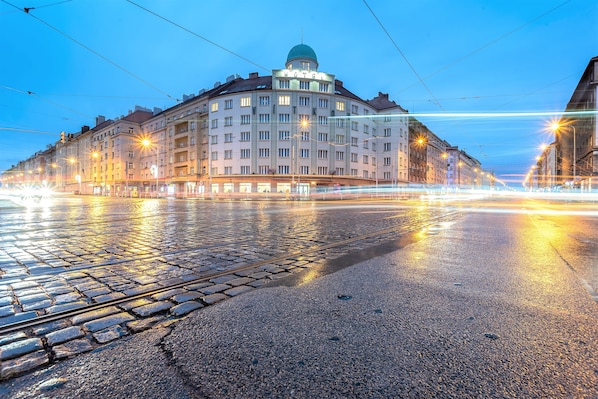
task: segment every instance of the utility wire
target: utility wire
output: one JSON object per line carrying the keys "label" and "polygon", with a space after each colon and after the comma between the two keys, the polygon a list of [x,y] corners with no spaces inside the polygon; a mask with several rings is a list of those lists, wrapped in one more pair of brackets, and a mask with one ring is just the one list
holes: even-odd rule
{"label": "utility wire", "polygon": [[59,107],[88,118],[94,118],[90,116],[56,102],[48,100],[42,97],[36,93],[32,91],[27,91],[14,88],[6,86],[0,85],[0,88],[12,91],[31,96],[33,96],[38,99],[54,106]]}
{"label": "utility wire", "polygon": [[252,61],[247,58],[232,51],[210,40],[171,20],[134,2],[130,0],[125,0],[135,6],[163,20],[203,40],[243,60],[259,68],[270,72],[270,70]]}
{"label": "utility wire", "polygon": [[[178,101],[178,100],[162,90],[148,82],[132,72],[121,66],[115,62],[104,56],[98,52],[69,35],[36,16],[29,11],[35,8],[24,8],[23,12],[65,37],[80,46],[92,53],[98,57],[109,63],[146,85],[161,93],[170,99]],[[13,4],[5,0],[1,0],[2,2],[11,6],[17,9],[21,9]]]}
{"label": "utility wire", "polygon": [[[459,63],[481,51],[491,46],[497,42],[505,38],[529,25],[534,22],[553,12],[571,1],[572,0],[568,0],[536,17],[525,23],[498,37],[490,41],[478,48],[470,52],[450,63],[444,66],[433,72],[425,77],[426,80],[436,75],[445,70],[450,68]],[[418,83],[414,83],[410,85],[399,91],[399,93],[403,92],[416,85]]]}
{"label": "utility wire", "polygon": [[435,97],[429,88],[401,50],[390,34],[368,4],[366,0],[363,0],[363,2],[382,29],[388,37],[396,49],[403,58],[412,71],[416,76],[422,85],[428,92],[434,101],[434,102],[440,109],[445,110]]}

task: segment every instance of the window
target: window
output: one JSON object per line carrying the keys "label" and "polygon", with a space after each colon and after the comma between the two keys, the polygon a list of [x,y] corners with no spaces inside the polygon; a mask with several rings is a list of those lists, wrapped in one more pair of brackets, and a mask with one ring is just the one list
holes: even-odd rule
{"label": "window", "polygon": [[290,167],[287,165],[279,165],[278,168],[278,174],[290,174]]}
{"label": "window", "polygon": [[356,153],[351,153],[351,162],[358,162],[358,154]]}
{"label": "window", "polygon": [[339,111],[344,111],[345,109],[345,102],[341,101],[337,101],[336,104],[336,110]]}
{"label": "window", "polygon": [[369,110],[368,109],[364,109],[364,115],[369,115]]}
{"label": "window", "polygon": [[344,128],[345,124],[344,125],[345,120],[343,119],[336,119],[336,121],[335,119],[336,127],[340,128]]}
{"label": "window", "polygon": [[279,131],[279,140],[282,141],[286,141],[290,140],[290,131]]}
{"label": "window", "polygon": [[211,112],[217,112],[218,110],[218,102],[213,102],[211,105]]}
{"label": "window", "polygon": [[265,158],[270,157],[270,149],[268,148],[260,148],[258,151],[258,156],[261,158]]}
{"label": "window", "polygon": [[369,134],[369,125],[365,125],[364,123],[363,127],[363,131],[365,134]]}
{"label": "window", "polygon": [[391,164],[391,157],[384,157],[383,162],[384,166],[390,166]]}
{"label": "window", "polygon": [[231,175],[232,173],[232,166],[225,166],[224,169],[224,174],[227,175]]}
{"label": "window", "polygon": [[213,129],[218,128],[218,119],[212,119],[211,124],[211,128]]}
{"label": "window", "polygon": [[215,145],[213,144],[218,144],[218,136],[216,135],[211,135],[210,138],[210,144]]}
{"label": "window", "polygon": [[329,84],[327,83],[320,83],[319,86],[319,91],[322,92],[329,92]]}
{"label": "window", "polygon": [[389,115],[385,115],[384,118],[384,122],[391,122],[392,117]]}
{"label": "window", "polygon": [[282,106],[286,106],[290,105],[290,96],[288,95],[280,95],[278,98],[278,105]]}
{"label": "window", "polygon": [[352,105],[351,108],[351,113],[356,114],[358,114],[358,106],[356,105]]}
{"label": "window", "polygon": [[301,141],[309,141],[310,139],[310,133],[308,132],[302,132],[300,133],[301,135]]}
{"label": "window", "polygon": [[300,174],[304,174],[305,175],[309,174],[309,166],[300,166],[299,171]]}
{"label": "window", "polygon": [[249,174],[251,173],[251,169],[250,166],[241,166],[240,170],[241,174]]}
{"label": "window", "polygon": [[211,160],[217,160],[218,158],[218,152],[216,151],[212,151],[211,154]]}
{"label": "window", "polygon": [[279,87],[281,89],[289,89],[290,87],[290,81],[285,79],[282,79],[278,81]]}
{"label": "window", "polygon": [[270,114],[259,114],[259,123],[270,123]]}
{"label": "window", "polygon": [[384,151],[389,152],[387,151],[391,151],[391,143],[384,143]]}
{"label": "window", "polygon": [[225,117],[224,122],[224,126],[232,126],[232,117],[228,116],[230,117]]}
{"label": "window", "polygon": [[241,149],[240,156],[240,158],[245,159],[250,158],[250,149]]}
{"label": "window", "polygon": [[260,131],[259,130],[258,135],[259,140],[270,140],[270,131]]}
{"label": "window", "polygon": [[321,142],[328,142],[328,134],[326,133],[318,133],[318,141]]}
{"label": "window", "polygon": [[247,107],[251,106],[251,97],[242,97],[240,100],[240,106],[243,107]]}
{"label": "window", "polygon": [[227,99],[229,100],[225,100],[225,109],[232,109],[233,105],[233,100],[231,99]]}
{"label": "window", "polygon": [[340,167],[337,167],[335,170],[336,175],[342,175],[340,176],[344,175],[345,171],[344,173],[344,168]]}
{"label": "window", "polygon": [[328,159],[328,151],[326,150],[318,150],[318,159]]}
{"label": "window", "polygon": [[300,152],[300,157],[303,158],[309,158],[309,156],[310,150],[308,149],[301,149]]}
{"label": "window", "polygon": [[328,117],[326,116],[318,116],[318,124],[321,125],[327,125],[328,123]]}
{"label": "window", "polygon": [[267,165],[262,165],[258,166],[258,173],[261,174],[268,174],[270,171],[270,167]]}
{"label": "window", "polygon": [[224,159],[232,159],[232,150],[225,150],[224,153]]}
{"label": "window", "polygon": [[391,135],[391,128],[385,128],[384,131],[384,137],[390,137]]}
{"label": "window", "polygon": [[344,144],[345,142],[345,136],[343,135],[338,135],[338,133],[335,137],[335,143],[338,144]]}
{"label": "window", "polygon": [[241,115],[241,125],[246,125],[251,123],[251,115]]}
{"label": "window", "polygon": [[368,178],[368,172],[369,171],[365,170],[363,172],[363,178]]}
{"label": "window", "polygon": [[241,132],[240,135],[241,136],[240,140],[243,141],[250,141],[251,133],[249,132]]}
{"label": "window", "polygon": [[299,86],[300,90],[309,90],[310,86],[310,82],[309,81],[305,81],[301,80],[299,83]]}
{"label": "window", "polygon": [[369,159],[368,155],[363,155],[363,162],[364,164],[368,164],[369,163]]}
{"label": "window", "polygon": [[278,156],[281,158],[289,158],[290,156],[290,149],[286,148],[279,148],[278,151]]}
{"label": "window", "polygon": [[357,176],[358,174],[358,170],[356,169],[351,169],[351,176]]}
{"label": "window", "polygon": [[389,172],[384,172],[383,175],[383,179],[386,180],[390,180],[391,178],[391,173]]}
{"label": "window", "polygon": [[299,104],[300,106],[304,106],[308,107],[310,104],[310,98],[308,97],[299,97]]}
{"label": "window", "polygon": [[268,96],[260,96],[259,99],[259,104],[263,106],[265,105],[269,105],[270,103],[270,97]]}
{"label": "window", "polygon": [[299,124],[301,127],[305,127],[306,128],[309,126],[310,116],[309,114],[299,114],[298,116]]}
{"label": "window", "polygon": [[290,123],[290,114],[279,114],[279,123]]}
{"label": "window", "polygon": [[225,143],[231,143],[233,141],[233,137],[232,133],[226,133],[224,139]]}
{"label": "window", "polygon": [[342,151],[336,151],[335,155],[335,159],[338,161],[343,161],[344,159],[344,152]]}
{"label": "window", "polygon": [[358,129],[358,122],[354,121],[352,121],[351,124],[351,129],[357,131]]}
{"label": "window", "polygon": [[318,107],[321,108],[328,108],[329,106],[329,101],[328,99],[320,98],[318,100]]}
{"label": "window", "polygon": [[318,175],[327,175],[328,173],[328,167],[323,166],[319,166],[318,169]]}

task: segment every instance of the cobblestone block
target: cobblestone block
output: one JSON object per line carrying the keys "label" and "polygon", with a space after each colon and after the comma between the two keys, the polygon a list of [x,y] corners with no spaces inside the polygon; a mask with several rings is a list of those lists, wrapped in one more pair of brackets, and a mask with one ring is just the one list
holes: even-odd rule
{"label": "cobblestone block", "polygon": [[92,298],[93,302],[100,303],[109,301],[121,298],[125,296],[126,295],[120,292],[112,292],[112,293],[104,295],[97,296]]}
{"label": "cobblestone block", "polygon": [[116,325],[92,334],[93,338],[99,343],[102,344],[110,342],[119,338],[123,336],[127,335],[127,330],[120,325]]}
{"label": "cobblestone block", "polygon": [[55,331],[46,335],[46,338],[48,345],[52,346],[66,342],[84,336],[84,333],[81,328],[76,326],[66,328],[56,331]]}
{"label": "cobblestone block", "polygon": [[100,287],[95,289],[84,291],[83,290],[83,295],[90,298],[96,297],[102,295],[104,295],[108,294],[112,292],[109,288],[105,287]]}
{"label": "cobblestone block", "polygon": [[160,282],[156,283],[163,287],[169,286],[171,285],[183,283],[184,281],[183,279],[176,277],[178,278],[174,278],[158,281]]}
{"label": "cobblestone block", "polygon": [[265,265],[261,267],[263,271],[269,272],[274,274],[279,273],[284,271],[285,270],[275,265]]}
{"label": "cobblestone block", "polygon": [[159,301],[171,298],[175,295],[184,293],[189,292],[181,288],[178,289],[174,289],[162,292],[151,296],[152,299]]}
{"label": "cobblestone block", "polygon": [[90,351],[94,348],[91,343],[88,339],[83,338],[80,339],[69,341],[61,345],[53,346],[52,350],[56,359],[61,359],[73,356],[82,353]]}
{"label": "cobblestone block", "polygon": [[46,292],[51,295],[57,296],[65,294],[73,293],[73,288],[66,286],[58,286],[54,287],[46,288]]}
{"label": "cobblestone block", "polygon": [[2,362],[0,376],[1,379],[6,379],[34,369],[45,364],[49,363],[49,359],[47,353],[41,350],[18,358]]}
{"label": "cobblestone block", "polygon": [[165,320],[165,316],[154,316],[154,317],[138,320],[132,321],[126,324],[127,328],[133,332],[133,333],[137,333],[149,329],[161,321]]}
{"label": "cobblestone block", "polygon": [[166,301],[160,301],[138,307],[132,309],[132,312],[139,316],[144,317],[150,316],[170,309],[174,305],[170,302]]}
{"label": "cobblestone block", "polygon": [[51,306],[53,302],[49,299],[31,303],[24,304],[22,305],[23,311],[27,311],[38,310],[46,308]]}
{"label": "cobblestone block", "polygon": [[186,286],[184,287],[187,288],[189,290],[201,290],[201,289],[212,285],[212,283],[206,282],[200,282],[202,283],[197,283]]}
{"label": "cobblestone block", "polygon": [[32,319],[36,317],[37,317],[37,313],[34,311],[29,311],[31,312],[17,313],[11,316],[8,316],[0,318],[0,326],[6,325],[26,320]]}
{"label": "cobblestone block", "polygon": [[78,293],[76,292],[72,292],[67,294],[58,295],[54,298],[55,302],[56,306],[57,305],[74,302],[81,300],[82,296]]}
{"label": "cobblestone block", "polygon": [[130,310],[134,308],[153,303],[153,301],[148,298],[142,298],[138,299],[119,304],[118,307],[124,310]]}
{"label": "cobblestone block", "polygon": [[94,332],[102,330],[111,326],[134,320],[134,316],[124,312],[87,322],[83,325],[88,331]]}
{"label": "cobblestone block", "polygon": [[204,297],[202,297],[202,299],[206,304],[210,305],[218,302],[228,298],[229,297],[221,293],[216,293],[214,294],[208,295]]}
{"label": "cobblestone block", "polygon": [[210,279],[210,281],[216,284],[219,284],[226,283],[231,280],[238,278],[239,277],[233,274],[228,274],[230,275],[227,275],[216,277],[212,279]]}
{"label": "cobblestone block", "polygon": [[118,308],[114,306],[109,307],[105,308],[88,312],[78,315],[72,317],[71,319],[72,323],[76,325],[84,323],[88,321],[97,319],[111,315],[120,312]]}
{"label": "cobblestone block", "polygon": [[272,275],[268,277],[273,280],[278,280],[292,275],[292,273],[288,272],[279,272],[281,273],[272,274]]}
{"label": "cobblestone block", "polygon": [[246,285],[255,280],[255,279],[247,277],[242,277],[240,278],[236,278],[227,282],[227,284],[234,287],[242,285]]}
{"label": "cobblestone block", "polygon": [[262,270],[257,267],[249,269],[234,272],[236,276],[246,277],[261,271]]}
{"label": "cobblestone block", "polygon": [[0,306],[4,306],[11,305],[14,301],[13,297],[10,295],[6,294],[2,294],[2,297],[0,297]]}
{"label": "cobblestone block", "polygon": [[47,323],[33,328],[33,332],[35,336],[45,335],[53,331],[56,331],[67,327],[70,325],[68,321],[63,319],[58,321]]}
{"label": "cobblestone block", "polygon": [[197,309],[204,307],[201,303],[193,301],[188,301],[190,302],[185,302],[175,306],[170,309],[170,313],[173,315],[178,317],[186,314]]}
{"label": "cobblestone block", "polygon": [[27,338],[27,335],[23,332],[16,332],[16,333],[0,336],[0,346],[8,344],[12,342],[22,340]]}
{"label": "cobblestone block", "polygon": [[258,288],[266,284],[268,282],[264,279],[259,279],[261,280],[256,280],[246,285],[256,288]]}
{"label": "cobblestone block", "polygon": [[225,294],[232,297],[232,296],[236,296],[246,292],[254,290],[255,288],[249,286],[243,285],[245,286],[238,286],[224,291]]}
{"label": "cobblestone block", "polygon": [[192,291],[185,291],[185,293],[179,294],[172,297],[171,300],[172,300],[178,304],[184,303],[185,302],[194,300],[199,298],[203,295],[201,293]]}
{"label": "cobblestone block", "polygon": [[39,285],[36,282],[32,281],[23,281],[21,282],[11,283],[10,285],[13,289],[14,290],[19,290],[27,288],[36,287]]}
{"label": "cobblestone block", "polygon": [[2,346],[0,346],[0,360],[4,361],[10,359],[29,353],[39,350],[43,348],[43,344],[40,338],[33,338],[12,342]]}
{"label": "cobblestone block", "polygon": [[222,284],[216,284],[211,286],[200,289],[200,293],[201,292],[206,295],[210,295],[216,293],[224,291],[231,288],[231,286],[230,285]]}
{"label": "cobblestone block", "polygon": [[127,295],[134,295],[142,293],[144,293],[157,289],[161,288],[163,287],[158,284],[147,284],[149,285],[144,285],[129,289],[124,292]]}
{"label": "cobblestone block", "polygon": [[257,272],[250,275],[249,277],[253,278],[254,279],[262,279],[271,275],[271,273],[264,271],[260,271],[262,272]]}
{"label": "cobblestone block", "polygon": [[14,315],[15,313],[15,307],[11,305],[7,306],[4,306],[0,307],[0,318],[2,317]]}
{"label": "cobblestone block", "polygon": [[79,301],[75,302],[72,302],[63,304],[55,305],[52,306],[46,309],[47,314],[48,313],[56,313],[60,312],[74,309],[86,306],[88,305],[87,302]]}
{"label": "cobblestone block", "polygon": [[22,296],[22,297],[17,295],[18,302],[22,304],[26,304],[40,301],[49,299],[48,295],[44,293],[40,293],[38,294],[30,295],[26,296]]}
{"label": "cobblestone block", "polygon": [[25,297],[35,295],[45,294],[44,290],[41,287],[37,286],[36,287],[22,290],[15,290],[15,294],[19,297]]}

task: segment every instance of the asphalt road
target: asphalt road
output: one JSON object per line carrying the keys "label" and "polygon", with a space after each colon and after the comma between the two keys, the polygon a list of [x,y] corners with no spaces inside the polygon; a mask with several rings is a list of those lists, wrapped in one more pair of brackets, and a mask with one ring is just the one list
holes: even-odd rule
{"label": "asphalt road", "polygon": [[506,204],[462,204],[463,217],[415,233],[405,246],[329,274],[316,270],[305,270],[301,279],[293,278],[274,287],[264,287],[192,313],[183,320],[123,339],[90,353],[0,384],[0,396],[18,398],[34,396],[64,398],[273,398],[393,398],[400,397],[445,398],[598,398],[598,305],[594,299],[595,207],[566,207],[522,201]]}

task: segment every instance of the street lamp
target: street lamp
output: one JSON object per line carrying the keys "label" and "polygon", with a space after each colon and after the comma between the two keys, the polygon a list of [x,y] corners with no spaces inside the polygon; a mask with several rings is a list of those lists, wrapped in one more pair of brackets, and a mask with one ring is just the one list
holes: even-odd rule
{"label": "street lamp", "polygon": [[559,133],[564,127],[571,127],[573,130],[573,188],[575,188],[576,174],[576,165],[577,161],[576,156],[576,133],[575,126],[570,123],[564,123],[559,121],[551,122],[551,129],[555,134],[555,135]]}
{"label": "street lamp", "polygon": [[155,169],[156,185],[156,196],[158,199],[159,195],[159,171],[158,166],[159,158],[158,145],[154,143],[148,138],[143,138],[141,141],[141,145],[146,149],[150,149],[155,146],[156,148],[156,165]]}

